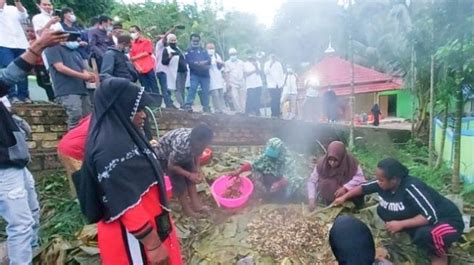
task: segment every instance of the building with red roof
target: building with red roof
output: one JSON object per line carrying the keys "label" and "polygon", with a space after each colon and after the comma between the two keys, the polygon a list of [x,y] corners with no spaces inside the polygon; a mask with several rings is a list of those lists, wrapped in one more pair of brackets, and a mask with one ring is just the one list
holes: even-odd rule
{"label": "building with red roof", "polygon": [[[392,76],[354,63],[355,108],[356,114],[364,113],[370,113],[371,108],[375,103],[379,104],[383,116],[399,117],[404,118],[411,118],[412,112],[412,97],[408,90],[403,88],[403,82],[401,78]],[[337,56],[333,48],[329,46],[323,59],[301,75],[302,82],[311,78],[319,80],[320,88],[320,96],[329,90],[333,90],[338,97],[341,108],[341,113],[346,119],[350,117],[349,100],[351,93],[351,63]]]}

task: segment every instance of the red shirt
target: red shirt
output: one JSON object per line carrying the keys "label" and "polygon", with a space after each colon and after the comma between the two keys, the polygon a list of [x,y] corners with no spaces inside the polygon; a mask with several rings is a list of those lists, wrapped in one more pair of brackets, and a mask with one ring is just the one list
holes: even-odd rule
{"label": "red shirt", "polygon": [[132,42],[130,53],[130,59],[142,53],[147,53],[148,55],[137,60],[133,61],[134,66],[140,74],[144,74],[148,73],[153,70],[155,65],[155,61],[152,56],[153,52],[153,47],[152,42],[148,39],[140,37],[136,40]]}
{"label": "red shirt", "polygon": [[85,144],[87,137],[91,116],[92,115],[88,115],[80,121],[78,126],[71,130],[63,136],[59,143],[57,148],[59,153],[73,158],[77,160],[83,161],[84,157],[85,149]]}

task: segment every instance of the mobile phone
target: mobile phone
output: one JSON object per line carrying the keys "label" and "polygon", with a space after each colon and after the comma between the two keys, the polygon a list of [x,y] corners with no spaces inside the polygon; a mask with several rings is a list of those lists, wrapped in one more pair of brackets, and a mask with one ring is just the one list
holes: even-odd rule
{"label": "mobile phone", "polygon": [[77,41],[79,40],[81,36],[80,32],[74,31],[65,31],[62,33],[66,33],[69,34],[68,39],[67,37],[67,41]]}
{"label": "mobile phone", "polygon": [[61,16],[62,11],[60,10],[62,9],[55,9],[54,12],[54,16]]}

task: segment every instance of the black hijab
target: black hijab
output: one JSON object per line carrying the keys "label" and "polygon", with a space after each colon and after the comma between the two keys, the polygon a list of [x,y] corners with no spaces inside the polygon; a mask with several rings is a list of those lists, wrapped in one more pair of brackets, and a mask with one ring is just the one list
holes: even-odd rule
{"label": "black hijab", "polygon": [[359,220],[351,216],[344,215],[337,217],[330,231],[329,238],[331,248],[335,257],[340,265],[372,265],[375,260],[375,244],[370,229],[363,223]]}
{"label": "black hijab", "polygon": [[81,170],[82,183],[78,184],[83,190],[78,193],[83,212],[91,222],[96,222],[102,219],[108,222],[114,221],[129,209],[138,204],[143,196],[153,185],[157,184],[160,192],[160,202],[162,206],[167,206],[167,201],[162,172],[155,155],[144,135],[132,122],[132,120],[143,100],[143,89],[133,84],[128,80],[123,78],[110,78],[105,80],[95,94],[94,109],[88,135],[84,165]]}

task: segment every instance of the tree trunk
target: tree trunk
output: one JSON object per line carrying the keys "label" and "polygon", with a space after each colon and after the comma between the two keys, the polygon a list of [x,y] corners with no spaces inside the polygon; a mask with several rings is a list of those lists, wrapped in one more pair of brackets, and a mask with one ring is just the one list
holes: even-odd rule
{"label": "tree trunk", "polygon": [[[415,64],[415,51],[414,46],[412,46],[411,59],[411,87],[413,95],[416,95],[415,90],[416,73]],[[412,138],[415,138],[415,121],[416,113],[415,100],[412,100],[412,111],[411,130],[411,134]]]}
{"label": "tree trunk", "polygon": [[462,126],[463,106],[463,96],[462,87],[460,82],[456,82],[457,87],[456,88],[456,104],[455,121],[453,137],[454,141],[454,151],[453,149],[454,154],[453,165],[452,185],[452,189],[455,194],[460,193],[460,174],[461,152],[461,130]]}
{"label": "tree trunk", "polygon": [[430,72],[430,96],[429,125],[429,166],[432,167],[434,162],[434,149],[433,145],[434,131],[434,120],[433,122],[434,116],[435,107],[434,82],[434,69],[435,59],[434,55],[431,55]]}
{"label": "tree trunk", "polygon": [[441,136],[441,143],[439,152],[438,157],[436,163],[436,167],[438,170],[441,166],[443,161],[443,157],[445,145],[446,136],[447,132],[448,124],[449,102],[450,101],[446,101],[445,103],[444,110],[444,114],[442,123],[443,123],[442,131]]}

